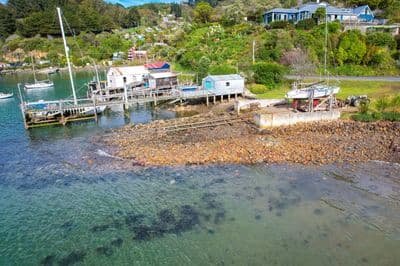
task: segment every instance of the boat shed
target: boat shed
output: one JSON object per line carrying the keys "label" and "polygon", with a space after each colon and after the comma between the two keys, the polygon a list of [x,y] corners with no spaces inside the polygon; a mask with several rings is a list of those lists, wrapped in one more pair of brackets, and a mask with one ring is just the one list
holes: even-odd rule
{"label": "boat shed", "polygon": [[107,82],[109,87],[112,88],[122,88],[126,85],[139,83],[143,82],[144,78],[145,77],[149,74],[149,70],[146,67],[142,66],[132,66],[130,67],[112,67],[108,70],[107,75]]}
{"label": "boat shed", "polygon": [[171,89],[177,86],[178,85],[177,74],[178,73],[170,72],[155,72],[157,73],[153,73],[149,74],[148,79],[148,84],[150,89],[159,89],[163,90],[167,89]]}
{"label": "boat shed", "polygon": [[232,74],[230,75],[210,75],[204,78],[202,82],[203,89],[211,92],[217,95],[244,94],[244,78],[237,74]]}

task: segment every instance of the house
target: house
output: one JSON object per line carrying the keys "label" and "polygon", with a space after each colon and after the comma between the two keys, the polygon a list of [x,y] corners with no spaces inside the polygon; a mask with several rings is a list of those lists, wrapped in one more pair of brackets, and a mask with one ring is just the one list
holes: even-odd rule
{"label": "house", "polygon": [[202,86],[204,90],[210,91],[218,95],[239,94],[244,94],[244,78],[237,74],[232,74],[230,75],[210,75],[206,77],[202,80]]}
{"label": "house", "polygon": [[135,46],[128,50],[128,60],[141,59],[146,59],[147,57],[147,51],[143,50],[136,50]]}
{"label": "house", "polygon": [[367,4],[366,5],[354,8],[342,8],[333,6],[327,3],[321,3],[317,2],[310,2],[294,8],[275,8],[264,13],[263,17],[265,24],[269,24],[276,21],[288,21],[294,23],[307,19],[312,18],[316,12],[318,8],[326,8],[327,21],[333,21],[337,20],[341,22],[371,22],[375,19],[373,13]]}
{"label": "house", "polygon": [[362,5],[364,6],[360,6],[353,9],[353,13],[357,15],[359,21],[362,22],[372,22],[374,19],[374,15],[372,11],[369,7],[368,5]]}
{"label": "house", "polygon": [[107,82],[109,87],[112,88],[122,88],[126,85],[132,84],[141,83],[143,82],[145,77],[150,73],[148,69],[143,66],[133,66],[129,67],[112,67],[108,70],[107,75]]}
{"label": "house", "polygon": [[167,89],[171,89],[177,86],[178,84],[177,73],[171,72],[156,72],[154,73],[150,73],[148,77],[148,87],[151,89],[163,90]]}

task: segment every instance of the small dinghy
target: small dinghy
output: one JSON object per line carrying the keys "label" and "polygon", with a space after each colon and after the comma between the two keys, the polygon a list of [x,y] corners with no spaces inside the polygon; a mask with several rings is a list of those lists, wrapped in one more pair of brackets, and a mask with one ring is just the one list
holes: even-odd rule
{"label": "small dinghy", "polygon": [[0,101],[1,99],[5,99],[12,98],[13,97],[13,93],[8,93],[10,94],[5,93],[1,93],[0,91]]}

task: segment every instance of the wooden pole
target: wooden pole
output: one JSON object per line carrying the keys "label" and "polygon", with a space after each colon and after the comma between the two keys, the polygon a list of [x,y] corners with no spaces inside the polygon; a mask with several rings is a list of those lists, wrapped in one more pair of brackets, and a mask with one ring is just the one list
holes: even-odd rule
{"label": "wooden pole", "polygon": [[206,99],[206,105],[208,108],[209,104],[209,98],[207,94]]}

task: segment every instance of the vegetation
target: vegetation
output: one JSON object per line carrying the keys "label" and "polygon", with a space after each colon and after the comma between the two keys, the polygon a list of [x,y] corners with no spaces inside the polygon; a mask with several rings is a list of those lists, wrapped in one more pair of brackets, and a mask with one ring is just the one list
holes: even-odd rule
{"label": "vegetation", "polygon": [[367,103],[360,105],[358,113],[352,116],[352,120],[353,119],[357,121],[367,122],[371,122],[380,120],[393,121],[400,121],[400,95],[393,96],[387,96],[379,98],[371,105]]}

